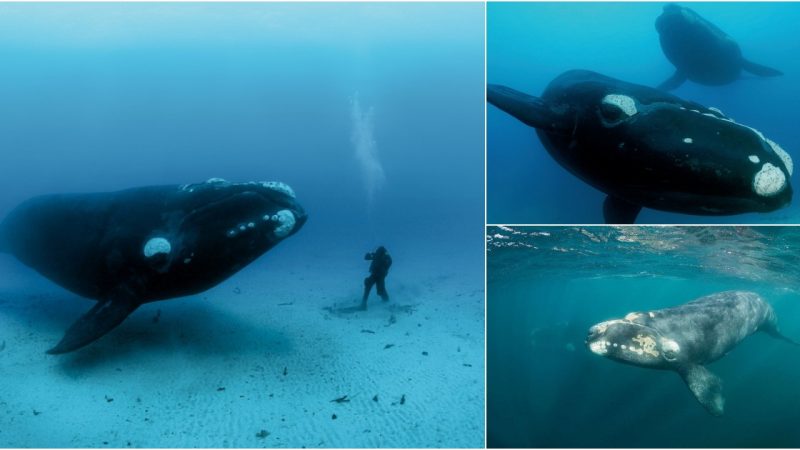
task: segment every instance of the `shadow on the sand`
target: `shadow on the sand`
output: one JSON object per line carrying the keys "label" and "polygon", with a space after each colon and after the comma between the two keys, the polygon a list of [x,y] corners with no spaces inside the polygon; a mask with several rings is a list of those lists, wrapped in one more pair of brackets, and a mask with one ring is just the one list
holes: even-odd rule
{"label": "shadow on the sand", "polygon": [[[91,370],[106,368],[110,365],[142,364],[176,356],[199,360],[240,356],[273,356],[291,352],[292,346],[289,337],[270,327],[259,326],[258,322],[244,319],[197,297],[144,304],[109,334],[88,346],[71,353],[55,356],[42,356],[53,359],[58,369],[68,376],[79,377]],[[69,294],[24,294],[14,301],[0,302],[0,314],[26,324],[37,333],[52,336],[51,347],[59,340],[66,329],[95,303]],[[31,347],[31,351],[46,351],[36,342]],[[8,293],[0,293],[0,298],[8,300]]]}
{"label": "shadow on the sand", "polygon": [[418,304],[401,304],[391,300],[387,301],[373,301],[368,304],[368,309],[362,309],[360,301],[355,305],[346,306],[336,302],[332,305],[323,307],[323,310],[335,316],[346,317],[356,313],[362,313],[366,315],[368,312],[378,310],[383,311],[387,311],[391,313],[404,313],[410,315],[416,311]]}
{"label": "shadow on the sand", "polygon": [[334,304],[333,306],[328,306],[323,308],[324,310],[329,312],[335,315],[350,314],[361,312],[366,312],[366,310],[359,305],[358,306],[340,307]]}

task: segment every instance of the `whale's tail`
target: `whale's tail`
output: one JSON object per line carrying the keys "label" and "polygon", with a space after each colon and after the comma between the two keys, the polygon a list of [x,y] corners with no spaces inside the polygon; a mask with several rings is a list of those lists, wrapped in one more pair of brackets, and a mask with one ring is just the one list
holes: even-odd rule
{"label": "whale's tail", "polygon": [[566,133],[571,131],[565,127],[560,114],[552,109],[544,100],[524,93],[505,86],[494,84],[487,84],[487,102],[493,105],[516,118],[529,126],[549,132],[558,133]]}

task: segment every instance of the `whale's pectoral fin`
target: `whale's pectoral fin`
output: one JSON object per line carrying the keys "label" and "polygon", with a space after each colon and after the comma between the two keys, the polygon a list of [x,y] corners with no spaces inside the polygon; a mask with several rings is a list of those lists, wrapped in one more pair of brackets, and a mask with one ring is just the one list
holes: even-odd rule
{"label": "whale's pectoral fin", "polygon": [[745,59],[742,59],[742,69],[753,74],[758,76],[765,77],[781,76],[784,74],[780,71],[769,67],[754,63]]}
{"label": "whale's pectoral fin", "polygon": [[687,77],[681,71],[676,71],[672,76],[660,84],[657,88],[661,90],[668,91],[672,90],[678,87],[686,81]]}
{"label": "whale's pectoral fin", "polygon": [[689,388],[696,398],[706,409],[710,413],[715,416],[722,416],[724,409],[724,404],[725,400],[722,394],[722,383],[720,379],[701,365],[688,365],[677,370]]}
{"label": "whale's pectoral fin", "polygon": [[603,206],[603,211],[604,219],[606,224],[633,224],[642,208],[641,205],[637,205],[615,196],[608,195],[604,201]]}
{"label": "whale's pectoral fin", "polygon": [[118,325],[141,304],[128,290],[119,290],[110,299],[98,302],[93,308],[72,324],[58,344],[46,352],[50,354],[62,354],[76,350],[100,338]]}
{"label": "whale's pectoral fin", "polygon": [[768,325],[763,327],[762,330],[774,338],[782,340],[796,346],[800,346],[800,343],[782,334],[777,327],[777,325],[773,323],[774,324]]}
{"label": "whale's pectoral fin", "polygon": [[490,83],[487,87],[487,101],[495,106],[526,124],[532,127],[555,133],[564,134],[571,132],[571,128],[565,125],[562,114],[567,111],[554,111],[544,100],[504,86]]}

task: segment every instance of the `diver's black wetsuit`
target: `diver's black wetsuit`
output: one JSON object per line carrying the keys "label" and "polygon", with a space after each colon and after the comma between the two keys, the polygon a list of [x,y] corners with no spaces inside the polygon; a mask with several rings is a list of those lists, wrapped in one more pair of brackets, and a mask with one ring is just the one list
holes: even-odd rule
{"label": "diver's black wetsuit", "polygon": [[364,281],[364,291],[362,303],[362,308],[366,309],[367,299],[371,290],[373,285],[377,285],[377,293],[384,301],[388,301],[389,297],[385,287],[385,280],[392,263],[392,259],[384,247],[380,246],[374,253],[367,253],[364,260],[372,260],[369,268],[370,274]]}

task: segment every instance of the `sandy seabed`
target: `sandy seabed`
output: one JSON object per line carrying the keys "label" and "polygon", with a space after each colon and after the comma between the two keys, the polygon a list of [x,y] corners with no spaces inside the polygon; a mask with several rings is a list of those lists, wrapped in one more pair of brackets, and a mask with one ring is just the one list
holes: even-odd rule
{"label": "sandy seabed", "polygon": [[0,255],[0,426],[0,447],[482,447],[484,443],[484,317],[482,261],[469,261],[469,270],[454,264],[461,256],[450,254],[395,266],[386,283],[392,300],[385,303],[373,295],[367,312],[357,310],[366,263],[342,257],[314,257],[278,265],[272,251],[221,285],[197,296],[146,304],[103,339],[75,353],[59,356],[45,354],[69,325],[94,304],[56,286],[7,255]]}

